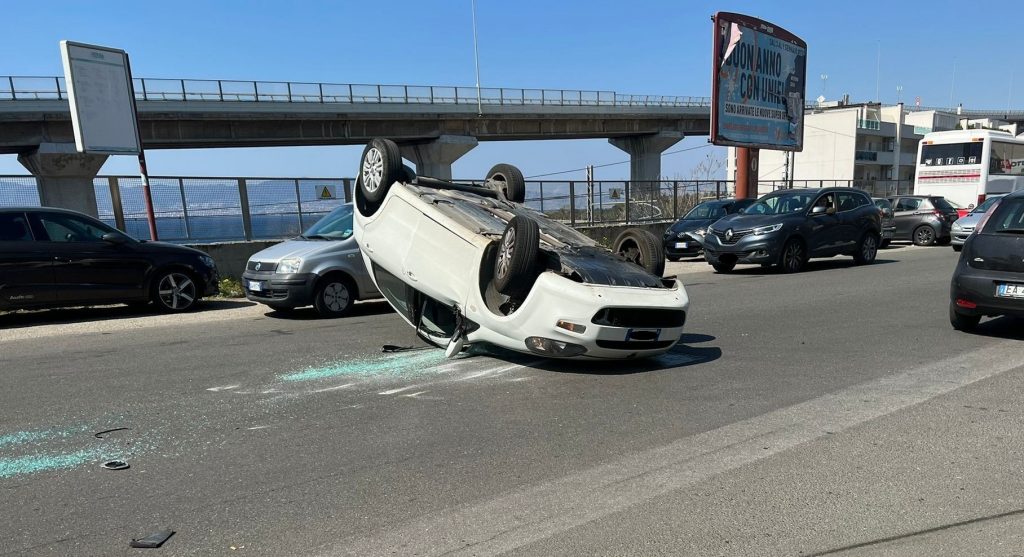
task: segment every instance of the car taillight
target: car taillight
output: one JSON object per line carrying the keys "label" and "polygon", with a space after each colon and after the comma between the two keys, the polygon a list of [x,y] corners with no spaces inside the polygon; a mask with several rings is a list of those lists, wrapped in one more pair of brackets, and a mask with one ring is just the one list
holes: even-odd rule
{"label": "car taillight", "polygon": [[957,298],[955,302],[957,306],[968,309],[977,309],[977,304],[971,301],[964,299]]}

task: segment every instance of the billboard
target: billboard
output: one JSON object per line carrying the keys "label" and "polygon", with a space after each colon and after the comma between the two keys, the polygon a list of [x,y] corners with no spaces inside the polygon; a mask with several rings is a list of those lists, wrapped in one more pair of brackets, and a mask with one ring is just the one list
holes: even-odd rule
{"label": "billboard", "polygon": [[734,13],[719,12],[713,17],[714,37],[711,124],[711,142],[717,145],[799,151],[803,148],[803,116],[806,86],[806,42],[780,27],[756,18]]}
{"label": "billboard", "polygon": [[77,151],[88,153],[118,155],[140,154],[141,144],[138,131],[135,100],[127,54],[122,50],[61,40],[60,45]]}

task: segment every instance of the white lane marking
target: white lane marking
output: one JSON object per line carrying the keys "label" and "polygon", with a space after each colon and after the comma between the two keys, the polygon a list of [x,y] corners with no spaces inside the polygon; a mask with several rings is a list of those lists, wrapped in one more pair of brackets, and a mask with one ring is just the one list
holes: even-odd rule
{"label": "white lane marking", "polygon": [[346,383],[346,384],[318,389],[316,389],[309,392],[315,393],[319,393],[337,390],[344,389],[351,387],[356,383]]}
{"label": "white lane marking", "polygon": [[236,384],[234,385],[223,386],[207,388],[206,391],[217,392],[228,390],[235,389],[240,387],[240,385]]}
{"label": "white lane marking", "polygon": [[426,390],[422,391],[419,391],[415,393],[405,394],[400,396],[411,398],[415,398],[428,392],[430,392]]}
{"label": "white lane marking", "polygon": [[417,388],[421,387],[423,385],[412,385],[408,386],[382,391],[377,394],[381,395],[390,395]]}
{"label": "white lane marking", "polygon": [[249,430],[259,430],[268,428],[271,426],[256,426],[247,428]]}
{"label": "white lane marking", "polygon": [[1019,341],[1002,341],[982,349],[878,379],[635,454],[478,503],[430,513],[397,528],[337,546],[323,555],[415,554],[420,555],[494,555],[509,552],[669,493],[682,489],[797,446],[938,397],[981,380],[1022,367]]}

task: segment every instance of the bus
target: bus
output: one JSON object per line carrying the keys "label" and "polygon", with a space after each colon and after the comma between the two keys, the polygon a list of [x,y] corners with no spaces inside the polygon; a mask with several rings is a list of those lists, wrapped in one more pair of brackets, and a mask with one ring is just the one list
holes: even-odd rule
{"label": "bus", "polygon": [[942,196],[956,205],[972,209],[989,195],[1009,193],[1024,188],[1024,137],[1017,137],[1002,130],[971,129],[927,133],[920,142],[914,182],[914,195]]}

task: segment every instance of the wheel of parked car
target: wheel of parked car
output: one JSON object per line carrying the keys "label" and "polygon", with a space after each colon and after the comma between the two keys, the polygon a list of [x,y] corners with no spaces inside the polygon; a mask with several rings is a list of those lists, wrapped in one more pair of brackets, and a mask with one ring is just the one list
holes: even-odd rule
{"label": "wheel of parked car", "polygon": [[966,332],[973,331],[979,324],[981,317],[977,315],[966,315],[958,312],[954,303],[951,301],[949,309],[949,316],[952,327],[957,330]]}
{"label": "wheel of parked car", "polygon": [[720,261],[712,264],[712,265],[716,272],[724,274],[730,272],[734,269],[736,265],[736,261]]}
{"label": "wheel of parked car", "polygon": [[521,171],[513,165],[501,163],[494,166],[488,171],[486,180],[495,183],[504,197],[509,201],[516,203],[523,203],[525,200],[525,180]]}
{"label": "wheel of parked car", "polygon": [[785,273],[794,273],[801,272],[805,267],[808,259],[805,245],[800,239],[791,239],[785,245],[780,260],[780,269]]}
{"label": "wheel of parked car", "polygon": [[328,276],[319,283],[316,289],[314,301],[314,307],[321,316],[328,317],[340,317],[349,312],[354,301],[354,291],[348,282],[340,277],[332,277]]}
{"label": "wheel of parked car", "polygon": [[370,141],[364,150],[361,160],[358,186],[364,198],[371,204],[376,204],[382,201],[393,183],[403,178],[404,171],[399,149],[396,143],[390,140],[377,138]]}
{"label": "wheel of parked car", "polygon": [[163,271],[156,276],[152,289],[151,297],[154,304],[159,310],[166,312],[182,312],[193,308],[198,298],[197,294],[198,288],[192,277],[184,271],[177,270]]}
{"label": "wheel of parked car", "polygon": [[536,277],[536,264],[539,251],[540,233],[538,223],[524,216],[515,216],[509,221],[500,241],[494,269],[494,287],[501,293],[515,299],[523,299],[531,288]]}
{"label": "wheel of parked car", "polygon": [[876,235],[871,232],[866,232],[862,237],[858,246],[857,250],[853,255],[855,263],[860,265],[873,263],[876,257],[878,249],[878,240]]}
{"label": "wheel of parked car", "polygon": [[664,274],[665,260],[664,247],[657,237],[648,231],[636,228],[628,228],[618,236],[613,245],[613,251],[642,267],[651,273],[659,277]]}
{"label": "wheel of parked car", "polygon": [[665,257],[667,258],[667,260],[671,262],[676,262],[680,261],[681,258],[677,256],[673,256],[669,255]]}
{"label": "wheel of parked car", "polygon": [[963,245],[953,245],[952,247],[955,252],[961,252],[963,248]]}
{"label": "wheel of parked car", "polygon": [[932,246],[935,242],[936,238],[934,230],[928,225],[921,225],[914,230],[912,238],[915,245],[922,246]]}

